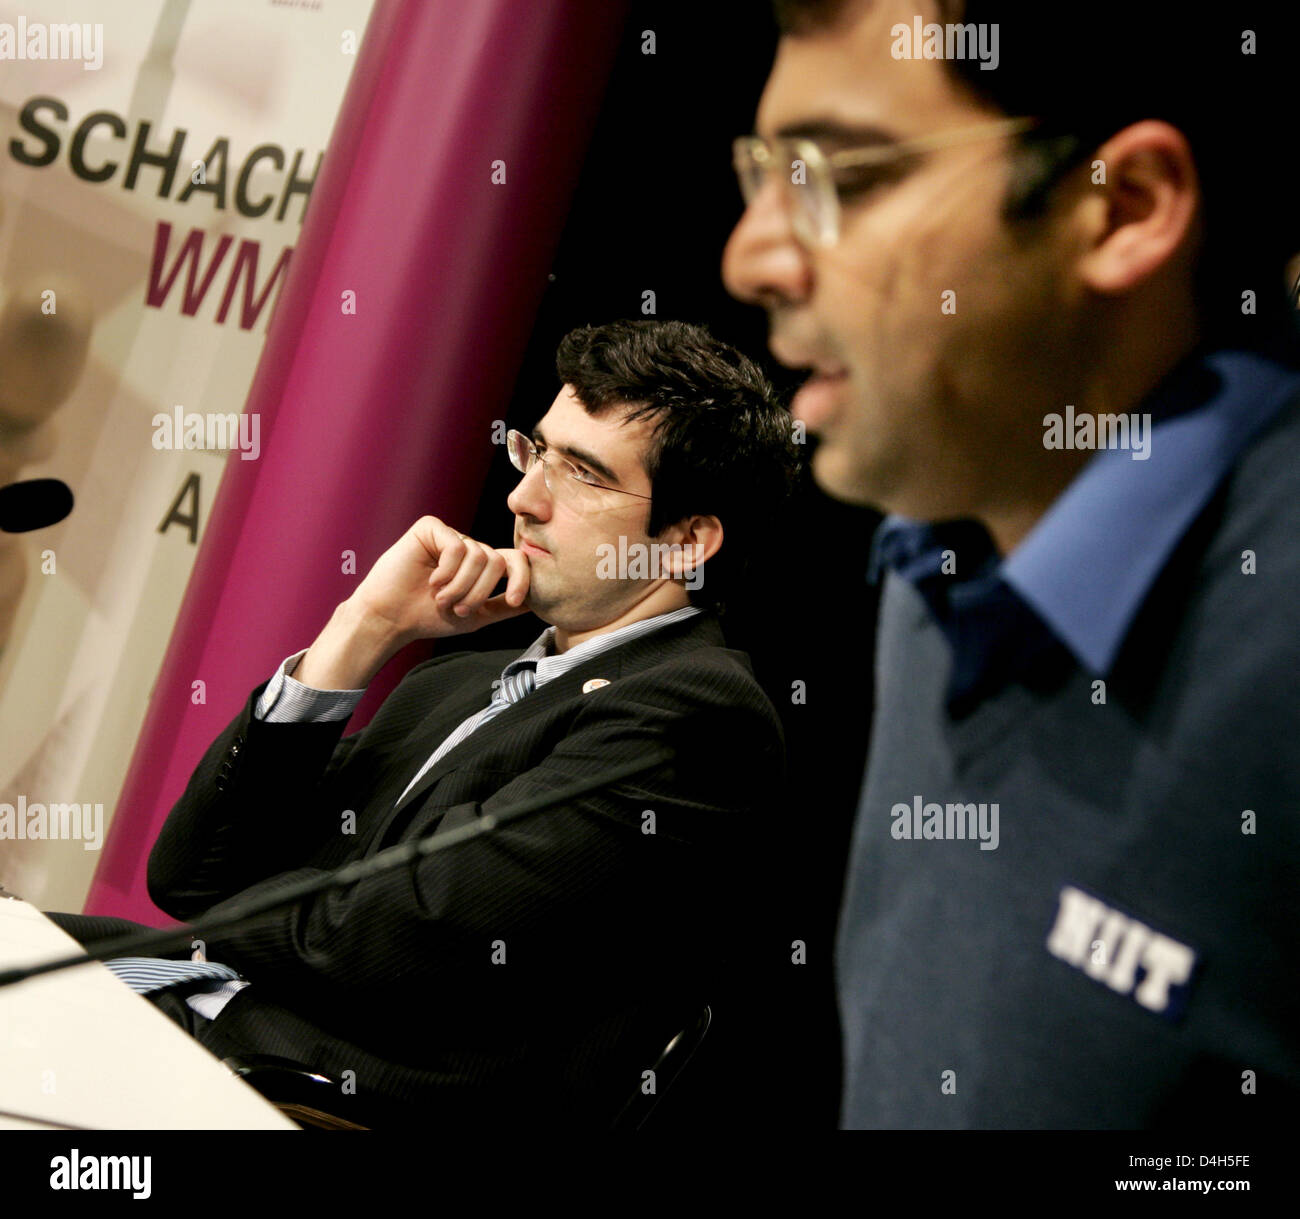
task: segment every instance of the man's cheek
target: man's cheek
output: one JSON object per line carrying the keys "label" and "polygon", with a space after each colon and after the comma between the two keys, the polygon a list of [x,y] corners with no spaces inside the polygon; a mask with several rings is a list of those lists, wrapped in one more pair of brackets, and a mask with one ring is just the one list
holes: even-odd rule
{"label": "man's cheek", "polygon": [[887,330],[896,307],[892,260],[879,250],[868,253],[853,251],[855,257],[847,257],[848,251],[830,251],[818,269],[818,289],[815,308],[840,357],[850,363],[862,360],[864,353],[872,359],[882,336]]}

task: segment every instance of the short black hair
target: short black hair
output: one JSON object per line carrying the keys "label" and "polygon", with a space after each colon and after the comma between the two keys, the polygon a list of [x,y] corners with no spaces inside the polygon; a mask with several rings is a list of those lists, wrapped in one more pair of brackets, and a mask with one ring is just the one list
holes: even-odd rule
{"label": "short black hair", "polygon": [[[1286,138],[1298,27],[1295,0],[1238,0],[1230,5],[1193,8],[1167,0],[1103,0],[1059,8],[1034,0],[931,0],[935,22],[999,26],[999,63],[987,71],[975,57],[946,59],[942,65],[969,94],[1007,115],[1038,117],[1040,125],[1018,137],[1018,158],[1003,208],[1005,220],[1029,220],[1042,213],[1052,189],[1070,170],[1091,161],[1094,150],[1114,133],[1142,119],[1163,119],[1180,130],[1190,145],[1202,191],[1205,237],[1196,270],[1195,299],[1207,341],[1259,349],[1294,360],[1298,333],[1285,275],[1287,261],[1300,250],[1300,232],[1291,191],[1294,174]],[[780,32],[797,36],[830,26],[845,12],[846,0],[772,0]],[[1243,315],[1243,291],[1255,291],[1256,313]]]}
{"label": "short black hair", "polygon": [[684,322],[637,319],[576,328],[563,337],[556,355],[556,372],[590,414],[598,417],[613,409],[624,409],[624,423],[648,417],[654,424],[644,462],[651,483],[651,501],[647,534],[655,538],[671,525],[693,515],[716,515],[723,524],[724,545],[706,564],[698,588],[687,590],[692,603],[722,611],[750,572],[759,547],[776,528],[796,482],[799,464],[791,417],[760,367],[737,349],[713,337],[705,327]]}

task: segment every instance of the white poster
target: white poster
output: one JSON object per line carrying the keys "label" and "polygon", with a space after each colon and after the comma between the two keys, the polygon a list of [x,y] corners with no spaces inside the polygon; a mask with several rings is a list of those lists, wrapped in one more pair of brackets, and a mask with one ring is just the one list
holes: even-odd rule
{"label": "white poster", "polygon": [[62,522],[26,532],[0,532],[0,884],[44,909],[79,910],[90,883],[229,449],[254,455],[258,430],[239,418],[372,6],[372,0],[24,0],[0,0],[0,488],[21,480],[58,479],[71,490],[75,506]]}

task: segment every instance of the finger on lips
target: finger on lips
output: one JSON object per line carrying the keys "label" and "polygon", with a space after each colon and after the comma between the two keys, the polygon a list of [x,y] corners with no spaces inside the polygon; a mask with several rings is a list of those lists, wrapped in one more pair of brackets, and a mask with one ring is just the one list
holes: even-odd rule
{"label": "finger on lips", "polygon": [[518,550],[499,551],[505,561],[508,573],[508,582],[504,595],[508,603],[512,605],[521,604],[529,589],[531,570],[526,559]]}

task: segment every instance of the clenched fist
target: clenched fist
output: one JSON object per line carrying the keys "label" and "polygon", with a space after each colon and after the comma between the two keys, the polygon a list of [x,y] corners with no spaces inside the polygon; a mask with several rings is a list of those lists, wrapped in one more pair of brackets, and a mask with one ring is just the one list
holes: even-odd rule
{"label": "clenched fist", "polygon": [[[417,639],[455,636],[525,613],[531,571],[526,556],[516,549],[495,549],[463,535],[436,517],[424,516],[375,562],[351,597],[340,606],[292,675],[296,680],[318,689],[356,689],[364,687],[399,648]],[[493,591],[504,578],[506,590],[493,596]]]}
{"label": "clenched fist", "polygon": [[[523,612],[529,585],[529,564],[520,550],[492,548],[465,536],[437,518],[421,517],[373,566],[351,598],[362,612],[388,623],[403,643],[422,638],[463,634]],[[492,596],[493,589],[508,576],[505,592]]]}

